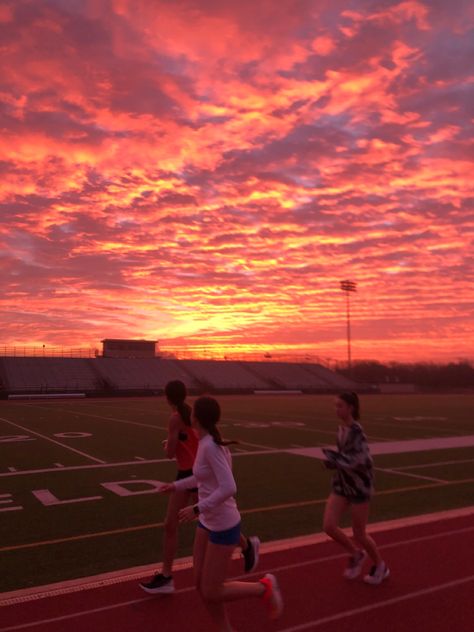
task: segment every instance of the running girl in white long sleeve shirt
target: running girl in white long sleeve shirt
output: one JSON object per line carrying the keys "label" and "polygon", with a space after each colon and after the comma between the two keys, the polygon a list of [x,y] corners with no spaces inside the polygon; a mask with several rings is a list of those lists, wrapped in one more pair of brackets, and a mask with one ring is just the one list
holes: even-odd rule
{"label": "running girl in white long sleeve shirt", "polygon": [[[164,450],[168,458],[177,460],[177,481],[192,476],[192,470],[196,456],[199,442],[197,434],[191,426],[191,408],[186,402],[187,392],[185,384],[178,379],[167,383],[165,389],[166,398],[173,412],[169,420],[167,438],[163,443]],[[152,594],[173,593],[175,588],[172,573],[172,569],[178,543],[178,533],[179,511],[190,502],[195,503],[197,499],[196,490],[186,488],[170,493],[166,517],[164,522],[162,571],[155,573],[150,580],[140,583],[140,587],[146,592]],[[241,533],[240,543],[245,572],[252,572],[258,564],[260,539],[255,536],[247,537]]]}
{"label": "running girl in white long sleeve shirt", "polygon": [[232,632],[225,608],[225,602],[251,597],[262,597],[267,604],[270,618],[277,618],[281,614],[283,607],[281,595],[276,578],[269,573],[257,582],[226,581],[227,571],[234,548],[239,544],[240,532],[240,516],[235,500],[236,486],[231,467],[231,455],[217,428],[217,424],[220,418],[220,407],[217,401],[210,397],[200,397],[194,404],[192,422],[199,436],[199,444],[196,458],[193,468],[193,476],[162,486],[161,491],[166,493],[198,486],[198,504],[180,509],[180,521],[185,522],[199,518],[195,539],[193,557],[196,587],[219,632]]}

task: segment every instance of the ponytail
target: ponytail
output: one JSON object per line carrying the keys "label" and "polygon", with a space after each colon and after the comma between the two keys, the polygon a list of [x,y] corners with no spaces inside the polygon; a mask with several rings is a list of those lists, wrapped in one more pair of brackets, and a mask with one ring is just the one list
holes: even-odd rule
{"label": "ponytail", "polygon": [[186,426],[191,426],[191,407],[187,404],[183,402],[176,405],[176,409],[182,420]]}
{"label": "ponytail", "polygon": [[170,403],[175,406],[182,420],[186,426],[191,426],[191,408],[185,401],[187,393],[185,384],[179,380],[167,382],[165,389],[165,395]]}

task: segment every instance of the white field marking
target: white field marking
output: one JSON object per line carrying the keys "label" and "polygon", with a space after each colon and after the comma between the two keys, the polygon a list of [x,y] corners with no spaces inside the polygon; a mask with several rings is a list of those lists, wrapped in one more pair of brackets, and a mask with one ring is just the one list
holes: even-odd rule
{"label": "white field marking", "polygon": [[[327,430],[317,429],[307,425],[298,429],[309,431],[308,432],[318,433],[328,435],[334,437],[337,433],[337,427],[334,422],[334,430]],[[305,415],[295,414],[292,413],[292,418],[304,420],[308,423],[315,421],[315,417],[309,417]],[[369,439],[373,439],[379,441],[391,441],[392,438],[383,437],[379,437],[366,433]],[[278,421],[283,422],[287,419],[282,418]],[[242,420],[234,420],[237,421],[244,421]]]}
{"label": "white field marking", "polygon": [[[109,421],[150,428],[156,430],[162,430],[166,431],[169,429],[167,427],[156,425],[158,424],[148,424],[140,422],[134,422],[134,421],[102,416],[91,413],[84,412],[74,411],[74,413],[77,417],[77,415],[99,419],[106,421]],[[60,408],[54,408],[52,409],[48,407],[37,405],[28,405],[29,408],[43,408],[47,410],[52,410],[62,412],[71,415],[72,413],[71,411],[66,409]]]}
{"label": "white field marking", "polygon": [[410,417],[394,417],[392,418],[396,421],[422,421],[426,420],[439,421],[447,421],[448,419],[447,417],[431,416],[412,416]]}
{"label": "white field marking", "polygon": [[395,469],[399,470],[418,469],[424,468],[437,467],[455,465],[461,464],[474,463],[474,459],[459,459],[461,460],[456,460],[437,462],[430,463],[400,466]]}
{"label": "white field marking", "polygon": [[164,526],[163,522],[136,526],[93,533],[89,533],[44,541],[34,542],[4,547],[0,548],[0,552],[14,551],[19,550],[57,544],[62,544],[67,542],[71,542],[90,539],[98,537],[105,537],[110,535],[114,535],[149,529],[156,529]]}
{"label": "white field marking", "polygon": [[[96,465],[86,465],[68,466],[64,467],[62,471],[86,470],[93,469],[113,468],[118,467],[143,465],[165,463],[169,463],[171,459],[165,458],[159,459],[145,459],[142,461],[130,461],[100,464]],[[12,472],[6,472],[0,473],[0,478],[5,477],[57,472],[58,468],[42,468],[38,469],[23,470]],[[266,449],[264,450],[257,450],[237,452],[233,452],[233,456],[250,456],[276,454],[287,454],[288,449],[274,449],[270,450]]]}
{"label": "white field marking", "polygon": [[[288,453],[322,459],[325,459],[324,455],[319,447],[292,448],[280,448],[246,451],[238,451],[234,452],[234,456],[238,457],[243,456],[253,456]],[[157,464],[170,461],[166,458],[160,459],[146,459],[140,462],[134,461],[130,461],[110,463],[105,463],[98,465],[90,465],[70,466],[64,467],[62,471],[69,471],[85,469],[120,467],[134,465]],[[9,472],[0,473],[0,478],[4,477],[45,473],[57,471],[57,468],[50,468],[34,469],[15,471],[9,468]],[[395,469],[407,469],[429,467],[440,465],[447,465],[466,462],[471,462],[471,460],[464,461],[452,461],[431,463],[427,464],[403,466],[398,467]],[[405,444],[410,442],[399,441],[394,443],[397,449],[390,453],[405,453],[404,448]],[[381,443],[383,449],[389,449],[391,443]],[[374,444],[369,444],[373,455],[378,453],[374,451]],[[441,438],[437,441],[444,441],[450,438]],[[457,441],[463,437],[454,437],[453,439]],[[429,451],[432,447],[428,447],[424,449]],[[416,440],[424,443],[427,440]],[[419,449],[418,451],[423,451],[423,449]]]}
{"label": "white field marking", "polygon": [[474,581],[474,575],[436,585],[392,598],[383,600],[375,603],[345,611],[332,615],[313,620],[309,622],[294,626],[282,629],[278,632],[299,632],[317,627],[333,622],[360,614],[420,597],[438,592]]}
{"label": "white field marking", "polygon": [[404,472],[399,471],[396,469],[392,469],[376,467],[373,469],[386,473],[393,474],[399,476],[404,476],[424,480],[432,481],[442,483],[447,483],[447,480],[431,477]]}
{"label": "white field marking", "polygon": [[[468,447],[474,446],[474,435],[465,436],[443,437],[398,441],[374,443],[369,443],[370,451],[372,455],[379,455],[429,451],[435,450]],[[326,458],[322,454],[320,448],[308,448],[288,450],[289,453],[316,458]]]}
{"label": "white field marking", "polygon": [[143,457],[137,456],[135,456],[135,459],[139,461],[145,461],[147,460]]}
{"label": "white field marking", "polygon": [[8,423],[29,433],[37,436],[45,440],[60,446],[66,449],[98,463],[104,464],[106,462],[69,446],[42,434],[20,425],[0,416],[0,421]]}
{"label": "white field marking", "polygon": [[[70,580],[40,587],[25,589],[4,593],[0,601],[0,607],[24,603],[40,599],[58,596],[125,582],[147,576],[157,566],[155,564],[75,580]],[[113,604],[100,608],[73,613],[59,617],[4,628],[0,628],[0,632],[27,628],[33,626],[86,615],[147,601],[154,597],[146,597],[141,599]],[[474,526],[396,541],[378,546],[382,549],[386,549],[415,544],[444,537],[457,536],[474,531]],[[339,553],[275,567],[268,572],[278,572],[310,566],[347,557],[346,553]],[[285,540],[286,547],[273,549],[272,543],[262,544],[261,553],[270,553],[274,551],[288,550],[329,540],[326,535],[323,541],[319,538],[321,534],[317,534],[318,542],[297,542],[303,538],[298,538]],[[192,567],[192,557],[176,560],[176,569],[185,570]],[[394,520],[395,525],[393,530],[407,525],[411,519]],[[194,591],[194,585],[175,591],[176,595]],[[429,514],[422,523],[436,521],[436,514]],[[234,577],[238,579],[260,576],[260,572]],[[420,524],[417,519],[425,517],[415,516],[412,525]],[[469,512],[462,515],[472,515],[472,506]],[[238,553],[233,554],[234,559],[239,558]],[[389,525],[391,521],[379,525]],[[433,520],[428,519],[434,516]]]}
{"label": "white field marking", "polygon": [[[267,453],[272,452],[276,450],[278,451],[282,451],[283,450],[279,450],[273,446],[268,446],[249,442],[241,440],[239,440],[240,445],[245,445],[259,449],[259,451],[264,451],[262,452]],[[249,454],[256,453],[254,452],[249,452]]]}
{"label": "white field marking", "polygon": [[[320,434],[328,435],[333,438],[337,433],[337,429],[335,426],[334,430],[320,430],[317,428],[313,428],[306,426],[299,426],[295,427],[294,426],[295,430],[300,430],[313,433]],[[288,431],[289,427],[287,426],[279,425],[273,426],[271,421],[262,420],[254,422],[256,423],[266,424],[261,428],[265,427],[280,428]],[[227,421],[235,422],[237,424],[242,423],[249,420],[247,419],[234,419],[227,417],[226,418]],[[375,437],[371,434],[370,439],[375,439],[378,441],[391,441],[386,437]],[[306,419],[308,422],[308,418],[301,415],[292,415],[292,417],[296,417],[300,419]],[[276,424],[284,424],[287,419],[279,419]],[[254,428],[258,430],[258,426]]]}
{"label": "white field marking", "polygon": [[[151,459],[138,462],[136,461],[130,461],[110,463],[106,463],[94,465],[88,465],[66,466],[60,471],[87,470],[120,467],[134,465],[155,464],[159,463],[170,462],[170,460],[166,458],[160,459]],[[44,468],[40,469],[23,470],[12,472],[6,472],[0,473],[0,477],[5,477],[22,475],[26,475],[57,472],[58,468]]]}

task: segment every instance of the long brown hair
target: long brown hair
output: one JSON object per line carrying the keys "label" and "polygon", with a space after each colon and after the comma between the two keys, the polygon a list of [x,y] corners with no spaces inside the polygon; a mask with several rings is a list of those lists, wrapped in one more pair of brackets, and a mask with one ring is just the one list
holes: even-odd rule
{"label": "long brown hair", "polygon": [[227,441],[223,440],[217,426],[221,416],[221,409],[219,404],[216,399],[208,396],[203,396],[194,401],[193,413],[202,428],[206,430],[210,434],[217,445],[224,446],[238,443],[238,441]]}
{"label": "long brown hair", "polygon": [[344,392],[340,394],[339,393],[338,397],[352,408],[352,416],[354,420],[360,420],[360,405],[358,395],[354,392]]}
{"label": "long brown hair", "polygon": [[185,401],[187,393],[185,384],[179,380],[175,380],[167,383],[165,387],[165,395],[169,402],[175,406],[182,420],[186,426],[191,426],[191,408]]}

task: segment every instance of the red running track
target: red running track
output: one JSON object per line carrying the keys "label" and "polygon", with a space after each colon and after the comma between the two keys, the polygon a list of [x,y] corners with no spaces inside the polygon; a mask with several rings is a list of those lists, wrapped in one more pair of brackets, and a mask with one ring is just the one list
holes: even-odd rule
{"label": "red running track", "polygon": [[[285,602],[285,612],[278,622],[268,621],[261,600],[246,600],[229,604],[229,615],[236,630],[250,632],[264,631],[287,632],[311,631],[332,632],[474,632],[474,514],[384,531],[376,533],[376,540],[391,570],[391,577],[380,586],[368,586],[360,579],[350,582],[341,577],[346,557],[334,543],[327,541],[262,555],[259,570],[255,578],[271,570],[279,579]],[[134,629],[143,632],[210,632],[212,628],[209,618],[192,585],[192,571],[188,569],[175,573],[176,593],[170,596],[147,596],[139,589],[136,580],[0,607],[0,632],[24,631],[29,632],[129,632]],[[241,561],[235,560],[231,571],[237,575],[241,572]]]}

